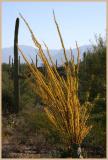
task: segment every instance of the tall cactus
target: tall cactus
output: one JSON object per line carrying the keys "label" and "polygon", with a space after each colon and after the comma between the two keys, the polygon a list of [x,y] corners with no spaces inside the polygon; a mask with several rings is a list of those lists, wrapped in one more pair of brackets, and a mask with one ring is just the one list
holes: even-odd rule
{"label": "tall cactus", "polygon": [[9,78],[9,85],[8,83],[9,87],[9,92],[10,90],[11,78],[11,56],[9,56],[9,68],[8,72]]}
{"label": "tall cactus", "polygon": [[18,42],[18,37],[19,23],[19,17],[18,19],[17,17],[15,26],[14,39],[14,107],[13,111],[14,113],[18,113],[19,109],[19,70],[18,55],[18,50],[17,46]]}
{"label": "tall cactus", "polygon": [[37,61],[38,63],[37,54],[36,56],[36,68],[37,66]]}
{"label": "tall cactus", "polygon": [[9,67],[11,67],[11,56],[9,56]]}
{"label": "tall cactus", "polygon": [[57,58],[56,60],[56,69],[57,67]]}
{"label": "tall cactus", "polygon": [[20,61],[20,55],[18,61],[19,68],[19,72],[21,72]]}
{"label": "tall cactus", "polygon": [[11,76],[11,56],[9,56],[9,79]]}
{"label": "tall cactus", "polygon": [[12,59],[12,69],[14,65],[13,62],[13,57]]}
{"label": "tall cactus", "polygon": [[83,55],[84,67],[85,72],[86,70],[86,52],[84,52]]}

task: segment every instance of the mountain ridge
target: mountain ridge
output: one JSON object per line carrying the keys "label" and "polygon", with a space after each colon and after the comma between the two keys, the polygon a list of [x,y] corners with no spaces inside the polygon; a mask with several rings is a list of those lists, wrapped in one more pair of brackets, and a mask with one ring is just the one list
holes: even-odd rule
{"label": "mountain ridge", "polygon": [[[18,46],[22,49],[22,50],[26,56],[28,60],[30,60],[30,56],[35,62],[35,57],[38,51],[39,50],[31,46],[21,45]],[[53,60],[55,64],[57,58],[57,62],[59,66],[60,65],[62,64],[62,60],[64,60],[63,53],[63,49],[49,49]],[[2,63],[8,63],[9,61],[9,56],[13,57],[14,53],[14,51],[13,47],[5,47],[7,48],[3,48],[2,51]],[[82,59],[84,51],[85,53],[86,51],[91,49],[93,47],[90,45],[84,45],[79,47],[80,51],[80,55],[81,59]],[[74,48],[72,50],[74,57],[76,63],[77,55],[77,50],[78,49]],[[70,50],[68,49],[66,49],[68,59],[70,59]],[[21,63],[24,63],[24,59],[22,57],[20,53],[19,52]],[[38,65],[41,65],[42,63],[40,59],[39,58],[38,56]],[[43,49],[47,58],[48,58],[47,53],[48,52],[44,49]]]}

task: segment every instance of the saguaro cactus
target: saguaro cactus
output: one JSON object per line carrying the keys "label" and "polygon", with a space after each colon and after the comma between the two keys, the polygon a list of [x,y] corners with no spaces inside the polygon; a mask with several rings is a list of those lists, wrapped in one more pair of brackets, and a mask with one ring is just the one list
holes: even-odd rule
{"label": "saguaro cactus", "polygon": [[56,60],[56,69],[57,67],[57,58]]}
{"label": "saguaro cactus", "polygon": [[11,56],[9,56],[9,79],[11,76],[10,77],[11,72]]}
{"label": "saguaro cactus", "polygon": [[21,72],[20,61],[20,57],[19,55],[18,63],[19,67],[18,65],[19,69],[19,72]]}
{"label": "saguaro cactus", "polygon": [[18,51],[17,47],[18,41],[18,37],[19,23],[19,17],[18,19],[17,17],[15,26],[14,39],[14,110],[13,111],[14,113],[18,113],[19,109],[19,70],[18,55]]}
{"label": "saguaro cactus", "polygon": [[11,56],[9,56],[9,67],[11,67]]}
{"label": "saguaro cactus", "polygon": [[13,62],[13,57],[12,59],[12,69],[14,65]]}
{"label": "saguaro cactus", "polygon": [[36,68],[37,66],[37,61],[38,63],[37,54],[36,56]]}

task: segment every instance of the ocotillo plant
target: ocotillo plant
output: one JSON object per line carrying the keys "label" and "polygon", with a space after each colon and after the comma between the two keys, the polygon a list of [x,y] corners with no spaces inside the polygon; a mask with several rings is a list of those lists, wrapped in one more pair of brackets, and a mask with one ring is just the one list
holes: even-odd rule
{"label": "ocotillo plant", "polygon": [[79,101],[78,94],[78,75],[80,59],[79,57],[80,55],[78,44],[76,43],[77,50],[78,52],[77,65],[74,63],[73,58],[70,62],[68,60],[65,47],[64,44],[58,24],[55,17],[54,13],[53,12],[54,18],[54,22],[55,22],[60,39],[63,50],[65,61],[65,63],[63,64],[66,75],[66,78],[61,77],[58,72],[56,66],[53,61],[51,57],[49,49],[47,47],[47,51],[50,61],[49,63],[48,59],[47,59],[41,44],[39,42],[35,36],[29,25],[22,15],[20,15],[22,19],[23,19],[31,34],[32,39],[35,45],[38,49],[38,55],[44,64],[45,67],[47,71],[47,77],[42,74],[38,69],[37,67],[33,67],[28,61],[21,49],[19,47],[19,50],[27,64],[32,73],[34,77],[34,82],[33,84],[30,80],[30,84],[36,94],[41,97],[45,106],[44,105],[44,110],[46,113],[49,119],[62,136],[65,138],[72,148],[71,155],[73,158],[80,157],[81,155],[80,145],[86,136],[89,132],[92,126],[87,124],[87,120],[89,119],[90,115],[90,107],[88,103],[81,105]]}
{"label": "ocotillo plant", "polygon": [[15,26],[14,39],[14,74],[13,72],[14,76],[13,75],[14,79],[14,108],[13,112],[16,113],[18,113],[19,109],[19,70],[18,55],[18,47],[17,49],[18,41],[18,37],[19,23],[19,17],[18,19],[17,17]]}

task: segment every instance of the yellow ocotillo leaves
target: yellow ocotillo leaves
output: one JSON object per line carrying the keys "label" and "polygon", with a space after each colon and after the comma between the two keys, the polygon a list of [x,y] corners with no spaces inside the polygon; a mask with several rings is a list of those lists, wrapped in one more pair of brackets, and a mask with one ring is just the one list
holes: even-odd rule
{"label": "yellow ocotillo leaves", "polygon": [[63,40],[61,34],[58,24],[56,20],[54,11],[53,9],[53,13],[54,21],[56,25],[57,29],[60,39],[62,47],[64,52],[64,56],[67,63],[68,63],[68,61],[66,53],[66,49],[65,49]]}
{"label": "yellow ocotillo leaves", "polygon": [[72,51],[70,48],[71,56],[71,61],[68,61],[65,46],[64,48],[64,43],[61,34],[60,29],[56,20],[54,12],[53,13],[54,19],[60,39],[64,54],[65,61],[64,68],[65,74],[66,72],[66,77],[61,77],[51,57],[50,52],[47,45],[44,43],[45,46],[47,51],[50,62],[48,60],[44,52],[40,43],[35,36],[26,20],[24,19],[22,15],[21,16],[21,17],[30,31],[32,39],[35,45],[38,49],[38,55],[42,61],[45,67],[48,76],[44,76],[38,69],[38,68],[31,65],[26,58],[24,54],[20,48],[18,48],[20,52],[25,60],[30,70],[34,77],[34,85],[32,81],[30,86],[34,88],[35,93],[39,95],[43,101],[45,105],[44,110],[46,113],[49,119],[55,127],[55,128],[59,130],[60,134],[62,133],[68,141],[71,141],[71,143],[76,143],[80,144],[89,132],[91,128],[92,127],[87,124],[87,122],[90,116],[90,111],[87,106],[89,105],[87,103],[82,105],[80,104],[78,96],[78,75],[80,60],[80,53],[79,48],[77,42],[76,45],[78,54],[77,57],[77,64],[75,64],[72,53]]}

